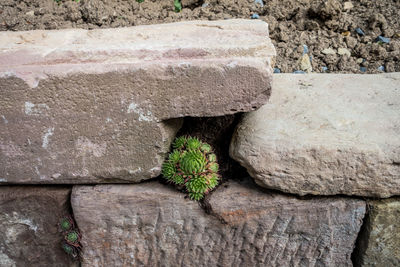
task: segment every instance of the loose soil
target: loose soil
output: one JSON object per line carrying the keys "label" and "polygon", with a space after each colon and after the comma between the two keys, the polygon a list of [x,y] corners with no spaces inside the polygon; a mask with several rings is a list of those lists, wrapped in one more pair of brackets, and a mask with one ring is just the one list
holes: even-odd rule
{"label": "loose soil", "polygon": [[[145,0],[141,4],[134,0],[63,0],[58,3],[54,0],[0,0],[0,31],[16,31],[40,29],[83,28],[89,29],[119,27],[189,20],[210,20],[257,17],[269,23],[271,39],[276,47],[278,56],[274,67],[279,68],[281,72],[292,72],[298,70],[317,72],[372,73],[400,71],[400,0],[362,0],[349,2],[338,0],[182,0],[183,10],[178,13],[174,12],[173,0]],[[389,43],[376,42],[378,35],[391,39]],[[362,36],[356,32],[358,27],[366,34]]]}

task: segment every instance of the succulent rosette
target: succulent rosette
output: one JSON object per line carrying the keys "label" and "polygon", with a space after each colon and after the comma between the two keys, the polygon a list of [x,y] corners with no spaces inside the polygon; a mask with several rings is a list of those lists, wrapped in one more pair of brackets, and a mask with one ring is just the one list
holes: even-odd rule
{"label": "succulent rosette", "polygon": [[64,237],[64,239],[62,243],[61,244],[63,250],[74,259],[78,259],[81,250],[81,246],[80,242],[81,238],[81,235],[78,228],[77,228],[73,218],[71,217],[73,216],[68,215],[60,220],[59,227]]}
{"label": "succulent rosette", "polygon": [[175,139],[172,145],[173,151],[169,154],[168,158],[164,163],[162,167],[162,176],[173,184],[185,187],[191,199],[196,200],[201,200],[205,195],[216,187],[220,178],[218,171],[219,167],[216,156],[213,152],[211,146],[208,144],[200,141],[198,138],[182,136]]}

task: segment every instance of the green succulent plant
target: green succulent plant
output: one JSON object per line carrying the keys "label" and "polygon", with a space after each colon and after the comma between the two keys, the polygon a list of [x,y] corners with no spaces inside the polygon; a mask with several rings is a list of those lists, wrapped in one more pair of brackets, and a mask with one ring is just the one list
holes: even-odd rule
{"label": "green succulent plant", "polygon": [[64,252],[71,256],[73,259],[77,259],[79,257],[81,249],[81,245],[80,241],[81,239],[81,235],[79,229],[77,228],[73,218],[71,215],[67,215],[69,216],[63,217],[60,221],[59,226],[62,233],[64,237],[64,239],[61,245]]}
{"label": "green succulent plant", "polygon": [[220,178],[218,172],[219,166],[217,162],[217,158],[209,144],[203,142],[196,138],[192,137],[181,136],[175,139],[172,145],[173,151],[168,156],[162,167],[162,176],[170,182],[180,186],[184,185],[191,199],[196,200],[201,200],[205,195],[216,187]]}
{"label": "green succulent plant", "polygon": [[71,229],[74,225],[73,221],[70,217],[66,217],[62,219],[60,223],[60,227],[62,231],[67,231]]}
{"label": "green succulent plant", "polygon": [[73,243],[77,243],[79,240],[79,236],[78,232],[74,231],[72,231],[68,233],[65,237],[67,241]]}

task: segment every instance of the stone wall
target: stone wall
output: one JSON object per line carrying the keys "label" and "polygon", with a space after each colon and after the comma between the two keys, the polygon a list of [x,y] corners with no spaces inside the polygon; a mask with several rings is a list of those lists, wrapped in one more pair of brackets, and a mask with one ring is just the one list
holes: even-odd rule
{"label": "stone wall", "polygon": [[[396,220],[399,214],[400,172],[400,74],[370,75],[272,75],[275,50],[268,36],[268,25],[262,21],[226,20],[222,21],[196,21],[116,29],[13,32],[0,32],[0,266],[346,266],[399,266],[399,229]],[[173,139],[180,134],[194,135],[211,144],[220,161],[221,184],[199,202],[189,199],[184,192],[165,182],[160,173]],[[60,219],[71,214],[82,233],[80,258],[74,260],[62,251],[63,234],[59,225]]]}

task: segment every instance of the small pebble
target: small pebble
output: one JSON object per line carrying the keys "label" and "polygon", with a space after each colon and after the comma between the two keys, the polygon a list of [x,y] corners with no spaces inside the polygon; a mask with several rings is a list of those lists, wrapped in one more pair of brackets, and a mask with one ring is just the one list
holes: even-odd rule
{"label": "small pebble", "polygon": [[342,32],[342,36],[346,36],[344,37],[350,36],[350,31],[344,31],[346,32]]}
{"label": "small pebble", "polygon": [[263,0],[255,0],[254,3],[257,4],[258,4],[262,7],[264,7],[264,5]]}
{"label": "small pebble", "polygon": [[251,18],[254,19],[259,19],[260,18],[258,14],[257,13],[253,13],[255,14],[252,14]]}
{"label": "small pebble", "polygon": [[360,64],[364,62],[364,59],[363,58],[359,58],[355,61],[359,64]]}
{"label": "small pebble", "polygon": [[327,48],[323,50],[320,52],[326,55],[332,54],[336,54],[336,51],[334,49],[330,48]]}
{"label": "small pebble", "polygon": [[306,72],[299,70],[297,70],[292,73],[294,74],[305,74]]}
{"label": "small pebble", "polygon": [[382,36],[378,36],[376,40],[377,42],[388,43],[390,42],[390,38],[387,38]]}
{"label": "small pebble", "polygon": [[309,49],[308,51],[308,46],[307,45],[303,45],[303,55],[308,53]]}
{"label": "small pebble", "polygon": [[274,68],[274,73],[281,73],[281,70],[278,68]]}
{"label": "small pebble", "polygon": [[365,67],[360,67],[360,71],[362,72],[366,72],[367,68]]}
{"label": "small pebble", "polygon": [[202,6],[202,8],[206,8],[209,4],[210,3],[204,3]]}
{"label": "small pebble", "polygon": [[355,30],[357,33],[358,34],[361,36],[364,36],[365,34],[362,30],[361,28],[356,28]]}
{"label": "small pebble", "polygon": [[385,71],[385,67],[382,65],[378,67],[378,70],[384,72]]}
{"label": "small pebble", "polygon": [[350,57],[351,55],[351,53],[348,49],[344,48],[338,48],[338,54],[341,55],[346,55]]}
{"label": "small pebble", "polygon": [[344,10],[349,10],[353,8],[355,6],[351,3],[353,2],[347,1],[349,2],[344,2]]}
{"label": "small pebble", "polygon": [[325,72],[329,69],[325,66],[323,68],[322,66],[322,71]]}
{"label": "small pebble", "polygon": [[33,9],[32,11],[26,12],[25,14],[29,16],[33,16],[31,17],[35,16]]}
{"label": "small pebble", "polygon": [[300,70],[305,71],[309,73],[312,72],[312,67],[310,59],[311,58],[307,55],[309,54],[305,54],[300,58],[299,62],[299,66]]}

